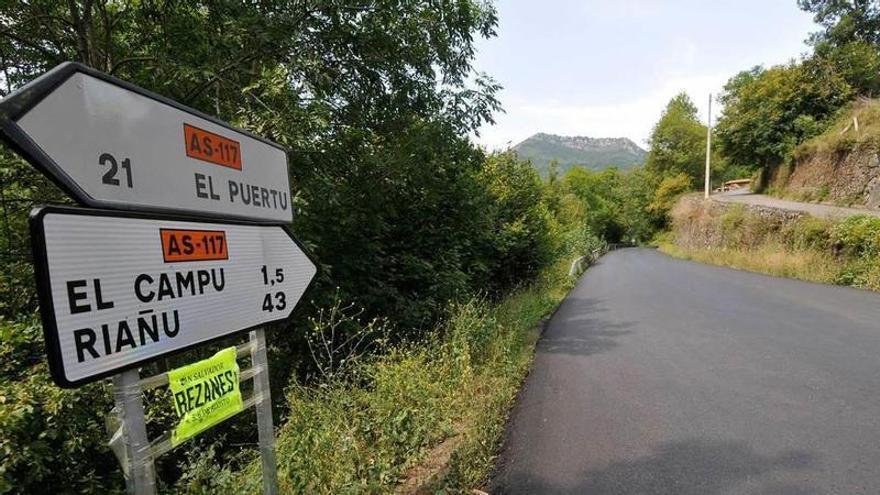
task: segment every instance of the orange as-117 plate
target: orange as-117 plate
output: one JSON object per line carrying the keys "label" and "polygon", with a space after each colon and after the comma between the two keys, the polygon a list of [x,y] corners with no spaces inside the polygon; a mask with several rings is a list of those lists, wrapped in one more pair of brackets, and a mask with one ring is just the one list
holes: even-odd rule
{"label": "orange as-117 plate", "polygon": [[225,231],[160,229],[164,262],[223,260],[229,259]]}
{"label": "orange as-117 plate", "polygon": [[222,166],[242,171],[242,160],[239,142],[185,123],[184,128],[184,136],[186,155],[190,157]]}

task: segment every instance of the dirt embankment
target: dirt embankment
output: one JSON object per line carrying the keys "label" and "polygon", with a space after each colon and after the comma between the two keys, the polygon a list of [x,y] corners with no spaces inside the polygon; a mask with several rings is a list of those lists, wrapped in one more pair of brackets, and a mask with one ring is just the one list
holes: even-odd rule
{"label": "dirt embankment", "polygon": [[825,132],[798,146],[790,163],[779,166],[770,172],[767,183],[770,193],[804,201],[833,203],[837,205],[863,207],[880,211],[880,99],[860,99],[844,110]]}

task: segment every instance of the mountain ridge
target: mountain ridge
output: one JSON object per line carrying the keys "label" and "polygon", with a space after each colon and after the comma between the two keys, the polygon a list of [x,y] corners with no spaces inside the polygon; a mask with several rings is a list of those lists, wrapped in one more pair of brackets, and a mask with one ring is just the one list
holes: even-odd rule
{"label": "mountain ridge", "polygon": [[558,164],[558,171],[561,175],[574,166],[581,166],[589,169],[600,170],[614,166],[624,169],[643,164],[647,152],[630,139],[625,137],[606,137],[596,138],[585,136],[564,136],[539,132],[512,147],[519,157],[530,160],[535,168],[544,176],[548,176],[550,163],[555,159]]}

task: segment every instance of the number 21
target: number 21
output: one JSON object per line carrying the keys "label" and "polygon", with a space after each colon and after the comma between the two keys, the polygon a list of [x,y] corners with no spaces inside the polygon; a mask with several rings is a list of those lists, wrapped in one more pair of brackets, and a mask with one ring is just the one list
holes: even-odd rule
{"label": "number 21", "polygon": [[[99,158],[99,165],[109,165],[109,169],[103,174],[102,181],[105,184],[119,186],[121,181],[116,176],[118,171],[119,165],[114,157],[108,153],[102,153]],[[125,170],[126,174],[128,188],[132,188],[133,186],[131,163],[129,158],[125,158],[121,163],[121,167]]]}

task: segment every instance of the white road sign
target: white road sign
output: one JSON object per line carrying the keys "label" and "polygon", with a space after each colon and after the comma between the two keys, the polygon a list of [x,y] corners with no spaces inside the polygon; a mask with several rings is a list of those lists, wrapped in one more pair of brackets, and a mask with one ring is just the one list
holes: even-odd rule
{"label": "white road sign", "polygon": [[293,218],[286,153],[280,146],[232,127],[225,123],[143,89],[76,63],[64,63],[0,101],[0,128],[3,138],[28,160],[52,178],[75,199],[87,206],[144,211],[181,212],[216,218],[234,217],[273,223],[288,223]]}
{"label": "white road sign", "polygon": [[46,206],[31,213],[31,229],[43,321],[52,375],[58,385],[70,387],[95,380],[128,367],[226,335],[288,317],[314,277],[317,268],[284,227],[190,221],[132,213]]}

